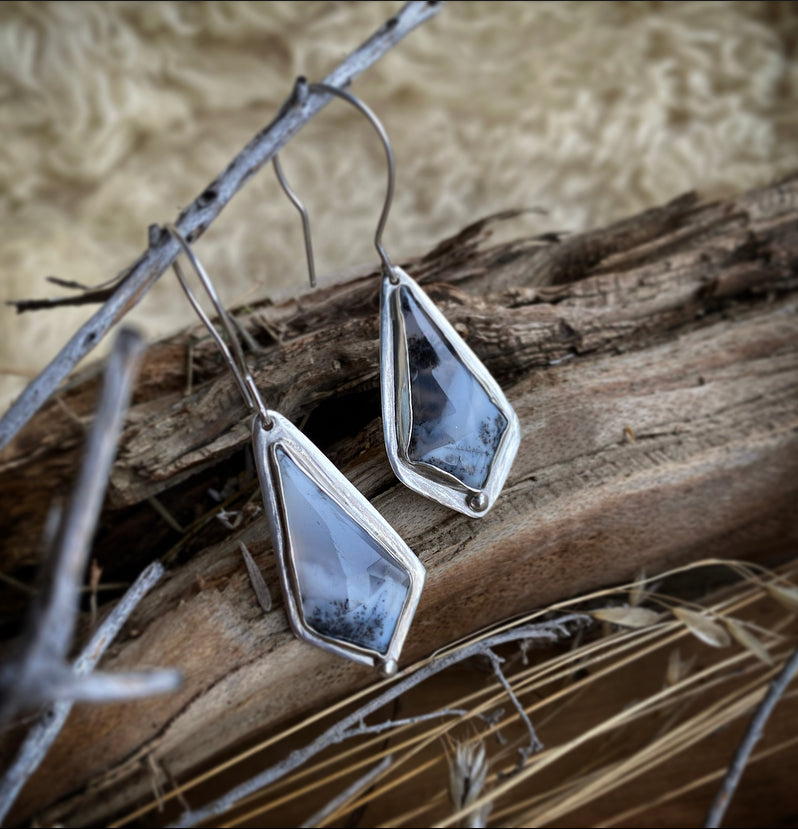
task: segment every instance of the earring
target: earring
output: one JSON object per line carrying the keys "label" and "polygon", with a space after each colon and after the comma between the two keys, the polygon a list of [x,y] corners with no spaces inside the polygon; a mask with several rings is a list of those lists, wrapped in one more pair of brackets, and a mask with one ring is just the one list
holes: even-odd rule
{"label": "earring", "polygon": [[[392,148],[385,129],[371,109],[347,91],[321,83],[310,84],[307,89],[340,97],[360,111],[377,131],[386,152],[388,172],[387,194],[375,233],[375,245],[382,263],[382,279],[380,325],[380,364],[383,424],[388,458],[396,476],[410,489],[472,517],[481,517],[492,507],[505,482],[520,442],[519,420],[496,381],[427,295],[405,271],[391,263],[381,241],[393,197],[395,170]],[[276,155],[272,161],[279,183],[301,214],[311,286],[315,286],[315,270],[307,211],[288,184]]]}
{"label": "earring", "polygon": [[172,266],[191,304],[217,343],[253,416],[252,425],[253,450],[265,508],[268,518],[289,620],[296,635],[314,645],[357,662],[380,667],[385,675],[393,674],[419,600],[425,577],[425,568],[389,524],[304,434],[282,415],[266,408],[250,373],[232,320],[223,306],[209,278],[184,236],[172,226],[167,228],[180,245],[214,307],[231,344],[230,349],[193,294],[177,259]]}

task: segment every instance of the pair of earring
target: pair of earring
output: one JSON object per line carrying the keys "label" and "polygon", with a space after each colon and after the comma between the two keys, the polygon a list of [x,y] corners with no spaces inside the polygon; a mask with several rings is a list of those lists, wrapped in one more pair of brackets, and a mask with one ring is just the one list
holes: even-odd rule
{"label": "pair of earring", "polygon": [[[231,343],[232,351],[201,307],[176,259],[173,268],[188,298],[219,347],[251,412],[253,449],[264,503],[269,522],[289,620],[297,637],[356,662],[379,667],[386,676],[396,672],[399,656],[419,600],[425,577],[423,566],[397,533],[306,436],[287,419],[266,407],[250,373],[234,325],[188,242],[175,228],[170,227],[208,296]],[[395,184],[393,154],[385,129],[370,109],[347,91],[315,83],[308,88],[341,97],[363,113],[379,133],[388,159],[388,192],[374,239],[383,267],[381,303],[381,378],[383,419],[388,456],[396,476],[413,490],[473,517],[483,516],[499,495],[519,445],[518,419],[495,380],[411,277],[390,262],[381,242]],[[316,282],[307,211],[287,184],[276,156],[273,163],[281,185],[302,215],[311,285]]]}

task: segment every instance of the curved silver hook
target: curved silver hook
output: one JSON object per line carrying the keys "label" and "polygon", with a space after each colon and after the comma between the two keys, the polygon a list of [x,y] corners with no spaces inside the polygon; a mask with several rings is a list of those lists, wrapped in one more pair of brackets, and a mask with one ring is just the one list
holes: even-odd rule
{"label": "curved silver hook", "polygon": [[257,413],[261,419],[265,428],[271,428],[272,420],[249,371],[235,326],[229,314],[222,304],[209,277],[186,239],[175,226],[168,224],[164,227],[177,240],[211,301],[232,345],[232,352],[215,326],[205,312],[190,287],[177,258],[171,265],[190,303],[214,339],[222,353],[237,382],[241,393],[249,408]]}
{"label": "curved silver hook", "polygon": [[[384,270],[395,285],[399,280],[394,274],[392,264],[382,244],[382,236],[393,199],[395,175],[395,167],[392,147],[385,128],[372,110],[368,106],[346,90],[323,83],[314,83],[307,86],[308,93],[315,91],[333,95],[345,100],[361,112],[370,122],[378,134],[385,150],[388,170],[387,189],[385,200],[375,233],[374,243],[381,260]],[[286,180],[277,155],[273,159],[273,166],[279,182],[288,197],[301,214],[310,282],[312,287],[316,287],[316,273],[311,238],[309,217],[306,209]]]}

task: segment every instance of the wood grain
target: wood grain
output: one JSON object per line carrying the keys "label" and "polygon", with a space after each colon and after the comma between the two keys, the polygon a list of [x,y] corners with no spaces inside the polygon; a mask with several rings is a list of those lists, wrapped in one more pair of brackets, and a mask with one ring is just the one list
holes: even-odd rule
{"label": "wood grain", "polygon": [[[378,281],[373,273],[283,304],[264,301],[240,310],[238,318],[261,346],[253,358],[254,375],[266,402],[300,424],[405,538],[428,569],[428,582],[402,658],[404,664],[483,626],[567,596],[674,564],[712,555],[773,561],[794,551],[798,533],[798,200],[798,176],[723,203],[703,204],[692,194],[606,229],[573,237],[556,235],[490,245],[490,235],[508,216],[479,221],[419,260],[400,264],[418,279],[502,384],[522,423],[522,445],[505,490],[488,516],[476,521],[441,507],[396,484],[383,450],[378,395]],[[185,688],[171,697],[119,706],[77,708],[47,761],[19,800],[18,816],[46,810],[45,819],[72,825],[103,821],[149,791],[147,756],[152,755],[175,776],[375,680],[372,672],[301,644],[288,631],[253,473],[246,460],[248,416],[211,343],[196,329],[151,347],[124,434],[95,551],[108,580],[123,578],[156,555],[171,566],[170,576],[148,597],[104,667],[179,666],[186,674]],[[0,495],[6,512],[1,564],[7,574],[24,574],[34,562],[44,514],[56,491],[68,489],[82,436],[80,424],[52,402],[0,457]],[[234,533],[212,520],[183,542],[146,500],[155,495],[185,527],[215,506],[207,490],[226,486],[246,516]],[[263,616],[248,582],[237,542],[245,541],[273,588],[274,610]],[[88,376],[64,391],[61,399],[80,420],[91,416],[95,382]],[[188,344],[193,345],[194,389],[185,395]],[[1,622],[11,631],[16,603],[10,597]]]}

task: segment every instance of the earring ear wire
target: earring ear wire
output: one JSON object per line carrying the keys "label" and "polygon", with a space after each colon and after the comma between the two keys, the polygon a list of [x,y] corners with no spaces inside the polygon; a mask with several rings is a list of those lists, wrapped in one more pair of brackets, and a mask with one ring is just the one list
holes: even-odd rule
{"label": "earring ear wire", "polygon": [[[391,142],[383,125],[376,115],[364,102],[345,90],[322,83],[307,84],[307,92],[320,92],[339,97],[354,107],[366,117],[377,133],[385,151],[387,167],[387,186],[385,198],[374,236],[374,244],[382,263],[384,273],[390,277],[392,284],[398,284],[398,280],[393,272],[394,267],[382,243],[382,236],[392,204],[395,186],[395,160]],[[310,222],[307,210],[286,180],[278,155],[274,155],[272,161],[276,176],[285,193],[301,215],[303,228],[310,283],[312,287],[316,287],[316,273],[312,248]]]}
{"label": "earring ear wire", "polygon": [[178,259],[172,263],[173,269],[183,290],[192,306],[216,342],[237,382],[240,391],[250,409],[256,412],[261,419],[265,428],[271,428],[272,420],[249,371],[238,334],[228,312],[224,307],[207,273],[184,236],[172,224],[166,224],[166,229],[178,242],[210,300],[232,345],[232,352],[211,320],[207,315],[189,285]]}

